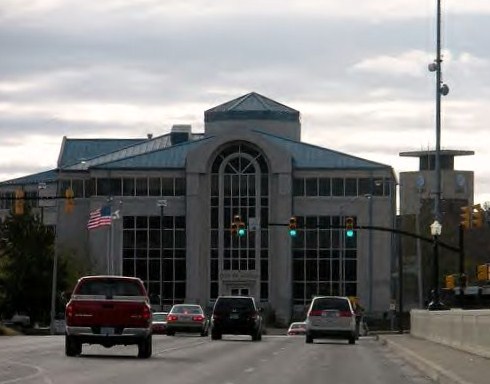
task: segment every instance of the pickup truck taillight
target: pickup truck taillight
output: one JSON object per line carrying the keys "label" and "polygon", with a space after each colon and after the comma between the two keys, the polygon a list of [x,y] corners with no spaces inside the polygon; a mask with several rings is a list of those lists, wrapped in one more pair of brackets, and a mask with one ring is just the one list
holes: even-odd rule
{"label": "pickup truck taillight", "polygon": [[68,320],[73,318],[73,305],[69,304],[66,308],[65,313],[65,318]]}
{"label": "pickup truck taillight", "polygon": [[142,312],[138,312],[131,315],[131,318],[136,319],[150,320],[151,318],[151,311],[148,305],[144,305],[142,308]]}
{"label": "pickup truck taillight", "polygon": [[150,308],[146,305],[145,304],[143,311],[143,319],[148,320],[151,318],[151,312]]}

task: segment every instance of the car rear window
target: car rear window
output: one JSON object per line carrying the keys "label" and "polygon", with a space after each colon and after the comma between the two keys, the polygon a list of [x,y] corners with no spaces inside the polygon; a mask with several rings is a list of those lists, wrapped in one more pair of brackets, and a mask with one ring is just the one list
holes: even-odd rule
{"label": "car rear window", "polygon": [[116,296],[143,296],[144,294],[141,289],[139,282],[130,280],[108,280],[110,279],[100,280],[91,279],[82,281],[75,293],[79,295],[102,295],[107,297]]}
{"label": "car rear window", "polygon": [[347,299],[339,298],[316,298],[313,303],[312,310],[330,310],[349,311],[350,309],[349,303]]}
{"label": "car rear window", "polygon": [[166,321],[167,319],[167,314],[165,313],[153,313],[153,321]]}
{"label": "car rear window", "polygon": [[215,311],[229,311],[233,310],[242,311],[254,311],[255,309],[254,304],[252,300],[247,298],[218,298],[218,299],[215,305]]}
{"label": "car rear window", "polygon": [[171,313],[177,313],[196,314],[202,314],[203,312],[201,308],[197,306],[175,306],[171,309]]}

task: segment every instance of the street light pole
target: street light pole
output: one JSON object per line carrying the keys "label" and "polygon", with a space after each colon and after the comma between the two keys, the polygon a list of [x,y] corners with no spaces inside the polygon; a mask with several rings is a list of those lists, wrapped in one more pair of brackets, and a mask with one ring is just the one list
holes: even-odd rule
{"label": "street light pole", "polygon": [[441,216],[440,212],[441,190],[441,176],[440,153],[441,129],[441,95],[448,95],[449,89],[446,84],[442,84],[442,74],[441,43],[441,0],[437,0],[436,36],[436,59],[433,63],[429,64],[429,71],[436,71],[436,112],[435,110],[436,134],[435,167],[436,184],[434,194],[434,216],[435,220],[431,227],[431,231],[434,239],[433,246],[433,285],[432,300],[428,308],[430,310],[436,310],[443,309],[444,305],[440,303],[439,294],[439,272],[438,237],[440,234],[440,228]]}
{"label": "street light pole", "polygon": [[445,305],[440,301],[439,282],[439,250],[438,237],[440,236],[442,228],[441,224],[436,220],[430,225],[432,237],[433,235],[433,283],[432,300],[428,306],[428,310],[442,310],[447,309]]}

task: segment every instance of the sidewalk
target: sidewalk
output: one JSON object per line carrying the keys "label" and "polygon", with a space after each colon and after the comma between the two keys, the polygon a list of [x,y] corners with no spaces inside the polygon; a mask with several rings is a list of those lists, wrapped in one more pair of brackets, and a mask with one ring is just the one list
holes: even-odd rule
{"label": "sidewalk", "polygon": [[383,334],[378,336],[380,342],[405,359],[408,363],[413,365],[434,381],[438,383],[463,384],[480,384],[489,381],[488,375],[490,371],[490,359],[474,354],[469,353],[440,344],[422,339],[416,338],[408,334]]}

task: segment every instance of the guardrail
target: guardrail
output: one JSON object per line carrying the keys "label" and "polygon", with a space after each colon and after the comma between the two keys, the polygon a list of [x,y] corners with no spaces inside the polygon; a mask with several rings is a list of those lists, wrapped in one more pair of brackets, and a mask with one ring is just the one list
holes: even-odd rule
{"label": "guardrail", "polygon": [[416,337],[422,338],[469,352],[490,358],[490,315],[490,309],[474,310],[450,309],[452,310],[440,311],[416,310],[411,310],[411,325],[410,334]]}

